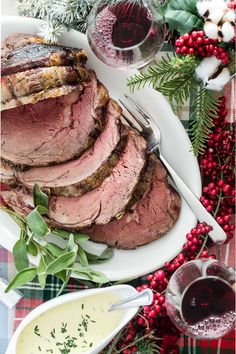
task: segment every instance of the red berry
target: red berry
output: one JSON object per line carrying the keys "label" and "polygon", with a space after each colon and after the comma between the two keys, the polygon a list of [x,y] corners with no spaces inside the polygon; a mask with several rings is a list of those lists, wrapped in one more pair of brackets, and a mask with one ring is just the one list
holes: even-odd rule
{"label": "red berry", "polygon": [[164,279],[165,278],[165,274],[163,270],[159,270],[155,272],[155,276],[158,281],[160,281]]}
{"label": "red berry", "polygon": [[201,37],[197,37],[196,42],[199,46],[200,45],[203,43],[203,39]]}
{"label": "red berry", "polygon": [[164,296],[160,296],[158,300],[158,303],[162,305],[162,303],[163,305],[165,301],[165,297]]}
{"label": "red berry", "polygon": [[200,257],[207,258],[208,256],[208,251],[205,250],[201,252],[203,253],[200,254]]}
{"label": "red berry", "polygon": [[182,34],[182,38],[185,40],[183,41],[187,41],[191,38],[190,34],[186,33],[183,35]]}
{"label": "red berry", "polygon": [[158,284],[159,283],[155,280],[152,280],[150,284],[153,289],[157,288]]}
{"label": "red berry", "polygon": [[183,54],[186,54],[188,52],[188,48],[185,46],[183,46],[181,50],[182,55]]}
{"label": "red berry", "polygon": [[154,306],[154,309],[156,313],[159,313],[161,310],[162,309],[160,305],[158,305],[158,304]]}
{"label": "red berry", "polygon": [[195,39],[198,37],[198,32],[194,31],[192,33],[192,38]]}
{"label": "red berry", "polygon": [[148,282],[149,281],[152,281],[154,279],[154,275],[153,274],[149,274],[147,277]]}
{"label": "red berry", "polygon": [[157,314],[155,310],[154,309],[149,312],[149,316],[152,318],[156,318],[156,314]]}
{"label": "red berry", "polygon": [[193,55],[195,54],[195,52],[194,48],[190,47],[188,50],[188,54]]}
{"label": "red berry", "polygon": [[179,47],[176,48],[176,53],[179,54],[183,53],[181,52],[181,48]]}

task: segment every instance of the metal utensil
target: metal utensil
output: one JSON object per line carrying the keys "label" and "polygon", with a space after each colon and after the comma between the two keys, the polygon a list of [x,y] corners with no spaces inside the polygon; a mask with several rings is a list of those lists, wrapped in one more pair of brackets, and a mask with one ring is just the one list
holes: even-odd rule
{"label": "metal utensil", "polygon": [[[209,212],[204,207],[196,196],[190,189],[183,181],[179,176],[174,169],[164,157],[161,150],[161,132],[155,120],[132,98],[126,95],[125,97],[129,103],[129,105],[120,100],[120,102],[125,109],[122,114],[122,115],[125,120],[130,126],[134,127],[133,121],[130,117],[130,115],[138,126],[138,129],[146,139],[148,144],[148,152],[150,153],[158,151],[160,159],[166,167],[170,174],[179,192],[185,200],[196,216],[200,222],[205,222],[212,227],[212,231],[209,232],[209,235],[214,242],[219,244],[224,242],[226,239],[226,235],[224,231]],[[128,115],[125,111],[129,113]]]}
{"label": "metal utensil", "polygon": [[118,310],[123,309],[134,307],[138,307],[142,306],[149,305],[153,302],[153,292],[150,290],[152,289],[146,289],[133,296],[116,303],[111,306],[108,311]]}

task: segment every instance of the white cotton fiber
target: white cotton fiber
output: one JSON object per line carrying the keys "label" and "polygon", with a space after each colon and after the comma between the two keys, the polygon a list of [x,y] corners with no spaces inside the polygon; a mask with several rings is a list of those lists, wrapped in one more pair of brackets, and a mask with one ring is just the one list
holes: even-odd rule
{"label": "white cotton fiber", "polygon": [[206,88],[210,90],[213,90],[218,91],[222,90],[225,85],[229,82],[230,78],[230,73],[228,69],[226,68],[224,68],[220,74],[214,79],[210,80],[206,83]]}
{"label": "white cotton fiber", "polygon": [[223,21],[235,22],[235,15],[234,11],[230,10],[228,11],[227,11],[223,18]]}
{"label": "white cotton fiber", "polygon": [[211,57],[203,59],[196,69],[196,76],[204,82],[205,85],[207,81],[208,81],[208,79],[217,69],[221,62],[221,61],[216,58],[215,56],[211,56]]}
{"label": "white cotton fiber", "polygon": [[211,21],[215,23],[216,24],[218,24],[224,15],[224,12],[222,10],[215,8],[217,9],[212,10],[210,13],[208,18],[212,20]]}
{"label": "white cotton fiber", "polygon": [[234,32],[234,26],[233,26],[228,22],[226,22],[222,25],[221,30],[221,31],[223,35],[223,40],[224,42],[228,42],[232,39],[233,39],[235,33]]}
{"label": "white cotton fiber", "polygon": [[222,0],[211,0],[211,7],[212,9],[225,10],[227,9],[227,5],[226,1]]}
{"label": "white cotton fiber", "polygon": [[211,2],[209,1],[198,1],[196,6],[197,6],[198,13],[202,16],[209,10],[210,10],[211,6]]}
{"label": "white cotton fiber", "polygon": [[204,26],[204,31],[207,36],[208,37],[212,39],[217,39],[218,37],[218,26],[214,23],[210,22],[206,22]]}

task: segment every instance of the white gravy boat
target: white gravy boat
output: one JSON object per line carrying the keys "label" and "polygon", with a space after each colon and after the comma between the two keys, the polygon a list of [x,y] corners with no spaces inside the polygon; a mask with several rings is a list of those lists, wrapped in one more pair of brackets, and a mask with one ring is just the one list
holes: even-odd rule
{"label": "white gravy boat", "polygon": [[[110,287],[95,289],[82,290],[75,292],[63,295],[56,298],[48,301],[40,305],[29,313],[24,319],[18,327],[15,332],[8,346],[7,350],[5,354],[17,354],[16,350],[17,344],[18,339],[23,329],[33,320],[47,311],[52,309],[58,306],[58,305],[62,305],[72,301],[77,300],[84,298],[88,296],[99,294],[104,294],[105,297],[108,292],[111,292],[117,295],[121,301],[131,298],[131,299],[135,298],[138,293],[136,289],[131,286],[127,285],[118,285]],[[87,354],[95,354],[99,353],[102,349],[108,345],[109,343],[116,335],[133,317],[138,312],[139,306],[147,305],[147,298],[142,300],[136,303],[132,300],[132,307],[123,308],[124,314],[120,321],[114,330],[113,330],[99,343],[90,350]],[[149,299],[149,303],[153,302],[152,301],[152,295]]]}

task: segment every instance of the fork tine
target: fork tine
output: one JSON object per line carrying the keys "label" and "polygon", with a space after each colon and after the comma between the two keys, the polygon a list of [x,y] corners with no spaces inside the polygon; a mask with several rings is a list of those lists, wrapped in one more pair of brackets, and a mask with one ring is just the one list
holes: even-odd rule
{"label": "fork tine", "polygon": [[152,121],[152,119],[149,114],[145,111],[143,107],[140,106],[138,102],[137,102],[132,98],[126,94],[125,93],[125,97],[129,102],[139,113],[145,121],[147,123],[147,127],[150,127],[150,121]]}
{"label": "fork tine", "polygon": [[132,116],[134,120],[141,128],[144,132],[148,132],[146,131],[149,129],[149,125],[147,128],[147,124],[144,124],[142,120],[141,121],[140,117],[137,117],[137,113],[136,113],[127,106],[123,101],[119,100],[119,101],[130,115]]}
{"label": "fork tine", "polygon": [[124,114],[124,113],[123,111],[121,115],[122,117],[130,127],[136,130],[139,130],[141,133],[141,130],[142,132],[141,127],[137,126],[136,127],[128,116]]}

